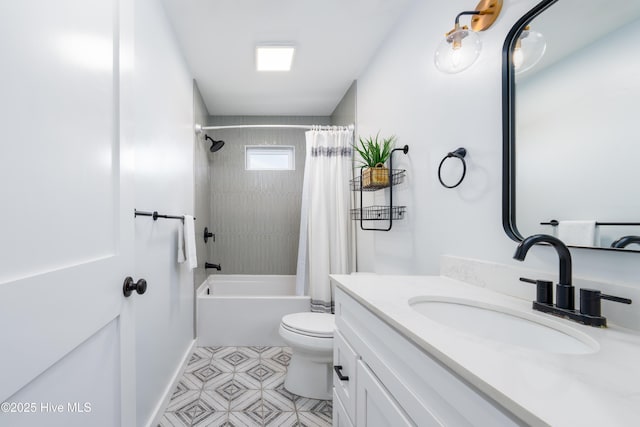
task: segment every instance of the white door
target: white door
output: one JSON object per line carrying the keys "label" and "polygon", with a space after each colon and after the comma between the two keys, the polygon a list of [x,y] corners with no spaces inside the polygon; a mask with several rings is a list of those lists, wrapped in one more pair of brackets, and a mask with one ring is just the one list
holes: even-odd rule
{"label": "white door", "polygon": [[0,403],[0,426],[98,426],[133,425],[135,420],[134,359],[133,303],[144,295],[122,296],[123,279],[133,272],[133,217],[131,144],[130,77],[132,70],[133,2],[113,0],[22,0],[0,2],[0,330]]}

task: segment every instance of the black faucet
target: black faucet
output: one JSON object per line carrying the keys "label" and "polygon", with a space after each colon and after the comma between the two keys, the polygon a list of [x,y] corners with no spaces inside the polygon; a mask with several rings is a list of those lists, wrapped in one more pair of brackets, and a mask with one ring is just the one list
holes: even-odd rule
{"label": "black faucet", "polygon": [[526,237],[518,246],[513,258],[523,262],[528,251],[533,245],[540,243],[548,243],[556,249],[559,257],[559,282],[556,286],[556,304],[552,304],[552,282],[540,280],[534,280],[520,277],[521,281],[537,284],[537,296],[533,304],[533,309],[573,320],[590,326],[601,327],[606,327],[606,318],[601,315],[600,300],[604,299],[625,304],[633,303],[630,299],[603,294],[598,290],[584,288],[580,290],[580,311],[575,311],[575,289],[572,284],[572,265],[570,251],[562,241],[550,235],[539,234]]}
{"label": "black faucet", "polygon": [[539,243],[547,243],[553,246],[558,254],[559,258],[559,282],[556,286],[556,307],[564,309],[575,310],[575,289],[572,285],[572,264],[570,251],[566,245],[560,240],[553,236],[542,234],[538,234],[527,237],[519,244],[513,258],[523,262],[527,253],[532,246]]}
{"label": "black faucet", "polygon": [[212,268],[215,269],[219,271],[221,271],[221,265],[219,264],[214,264],[206,262],[205,263],[204,269],[208,269]]}
{"label": "black faucet", "polygon": [[635,243],[640,244],[640,236],[632,235],[627,235],[629,236],[624,236],[613,242],[610,247],[613,248],[624,248],[630,244],[631,244]]}

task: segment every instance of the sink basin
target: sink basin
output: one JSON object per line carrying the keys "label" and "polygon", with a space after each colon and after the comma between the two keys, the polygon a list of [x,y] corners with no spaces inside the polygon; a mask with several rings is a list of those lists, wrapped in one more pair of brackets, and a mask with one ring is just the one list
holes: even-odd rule
{"label": "sink basin", "polygon": [[584,333],[568,325],[563,324],[563,320],[546,319],[528,312],[461,298],[423,296],[411,298],[409,304],[413,310],[430,319],[445,326],[466,334],[525,348],[548,352],[566,354],[586,354],[596,352],[599,348],[599,343]]}

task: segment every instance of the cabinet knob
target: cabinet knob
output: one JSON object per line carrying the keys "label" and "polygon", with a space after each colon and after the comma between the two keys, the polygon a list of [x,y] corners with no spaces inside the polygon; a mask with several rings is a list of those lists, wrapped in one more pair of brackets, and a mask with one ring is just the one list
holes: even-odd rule
{"label": "cabinet knob", "polygon": [[136,282],[133,281],[132,277],[126,277],[123,284],[123,293],[125,297],[129,297],[134,291],[141,295],[145,293],[147,289],[147,283],[145,279],[140,279]]}
{"label": "cabinet knob", "polygon": [[347,381],[349,380],[349,376],[343,375],[341,371],[343,367],[341,366],[343,365],[335,365],[334,367],[334,371],[335,371],[340,381]]}

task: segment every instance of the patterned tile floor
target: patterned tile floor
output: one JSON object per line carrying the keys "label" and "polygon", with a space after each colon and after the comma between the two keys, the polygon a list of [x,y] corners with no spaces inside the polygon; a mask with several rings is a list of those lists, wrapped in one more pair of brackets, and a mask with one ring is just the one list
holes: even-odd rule
{"label": "patterned tile floor", "polygon": [[284,380],[291,353],[290,347],[198,347],[192,355],[182,377],[177,384],[159,427],[182,427],[186,426],[209,427],[219,426],[238,427],[270,426],[279,427],[293,426],[300,427],[326,427],[332,425],[332,402],[301,397],[293,394],[284,389]]}

